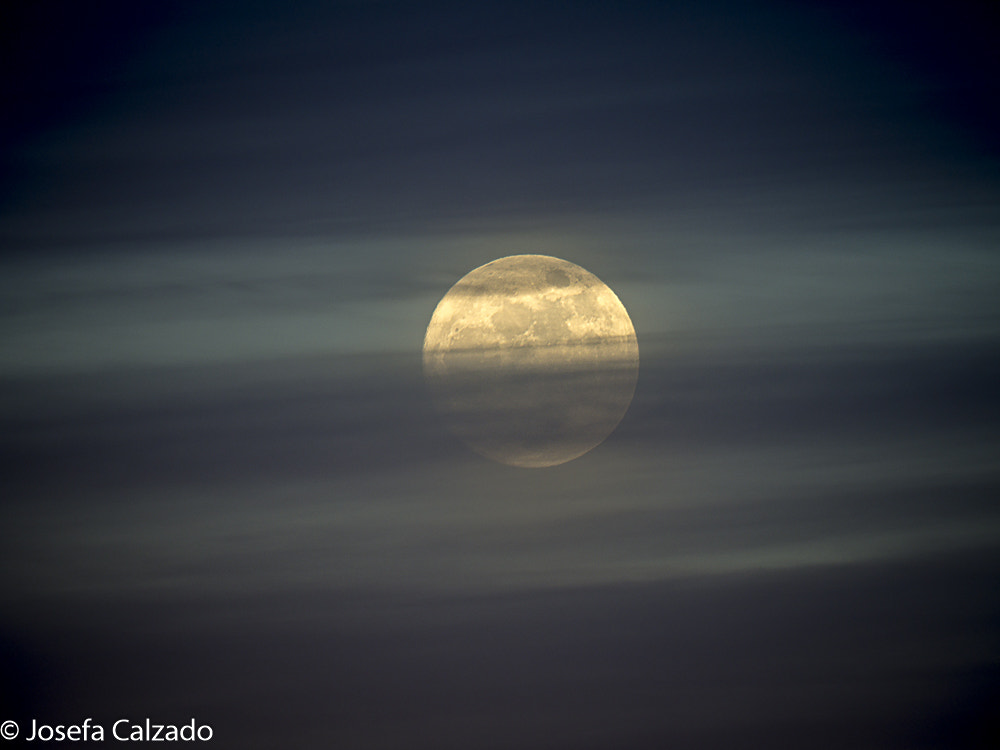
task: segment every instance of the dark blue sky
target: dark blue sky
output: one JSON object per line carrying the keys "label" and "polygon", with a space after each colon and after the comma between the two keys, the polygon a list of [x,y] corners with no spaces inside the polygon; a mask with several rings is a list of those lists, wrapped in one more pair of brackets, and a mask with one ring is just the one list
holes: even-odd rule
{"label": "dark blue sky", "polygon": [[[42,4],[4,13],[0,121],[0,587],[0,719],[110,722],[126,716],[213,724],[218,747],[637,748],[685,747],[944,748],[992,746],[1000,700],[997,588],[1000,581],[999,347],[1000,205],[997,25],[983,4],[803,3],[262,3]],[[492,464],[471,453],[439,424],[422,380],[419,347],[436,301],[469,269],[516,252],[554,255],[584,266],[615,290],[635,322],[641,363],[635,400],[618,430],[598,449],[564,466],[534,471]]]}

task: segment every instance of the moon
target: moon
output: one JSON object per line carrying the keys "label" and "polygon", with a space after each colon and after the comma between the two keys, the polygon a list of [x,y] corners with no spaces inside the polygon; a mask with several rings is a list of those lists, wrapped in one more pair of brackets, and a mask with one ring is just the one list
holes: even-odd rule
{"label": "moon", "polygon": [[630,317],[615,293],[592,273],[568,261],[544,255],[517,255],[497,259],[469,272],[448,291],[436,307],[426,331],[423,348],[423,370],[435,403],[453,432],[478,454],[501,463],[523,467],[550,467],[578,458],[603,442],[624,417],[634,394],[638,373],[638,343]]}

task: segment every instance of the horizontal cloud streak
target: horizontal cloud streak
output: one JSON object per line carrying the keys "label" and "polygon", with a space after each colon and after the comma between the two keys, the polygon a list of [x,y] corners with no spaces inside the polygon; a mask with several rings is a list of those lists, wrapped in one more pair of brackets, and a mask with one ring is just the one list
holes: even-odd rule
{"label": "horizontal cloud streak", "polygon": [[[418,357],[327,358],[241,376],[242,367],[160,373],[118,375],[138,390],[128,397],[94,377],[90,401],[80,379],[68,398],[65,380],[11,384],[21,406],[9,416],[4,445],[10,564],[32,559],[31,591],[152,588],[271,589],[285,585],[468,588],[609,582],[917,556],[935,551],[990,546],[1000,531],[1000,520],[989,500],[999,488],[991,424],[1000,416],[993,386],[1000,364],[990,349],[954,347],[865,353],[854,362],[802,361],[647,361],[631,411],[607,443],[578,461],[540,472],[497,466],[472,455],[443,428],[420,378]],[[48,393],[62,394],[59,410],[37,413],[29,405],[49,402]],[[155,396],[157,378],[173,377],[172,388]]]}
{"label": "horizontal cloud streak", "polygon": [[[31,709],[43,712],[59,704],[74,716],[93,712],[84,695],[65,690],[67,684],[85,683],[104,697],[98,720],[110,709],[139,714],[146,706],[169,706],[179,712],[196,710],[230,746],[272,748],[294,725],[297,736],[322,737],[324,742],[459,749],[490,735],[500,744],[531,748],[602,747],[608,739],[629,750],[651,750],[667,740],[673,747],[758,747],[778,734],[795,746],[885,748],[961,746],[988,720],[996,685],[996,669],[981,664],[983,654],[995,654],[993,589],[999,572],[993,555],[964,552],[908,562],[826,567],[622,586],[593,586],[454,595],[406,595],[370,591],[286,591],[265,596],[258,593],[141,595],[124,602],[100,597],[74,598],[75,628],[52,649],[23,664],[59,687],[30,694]],[[267,715],[246,714],[247,700],[269,704]],[[38,611],[21,609],[18,620],[29,624]],[[157,680],[134,680],[135,671],[157,674]],[[199,664],[200,678],[191,684],[189,668]]]}

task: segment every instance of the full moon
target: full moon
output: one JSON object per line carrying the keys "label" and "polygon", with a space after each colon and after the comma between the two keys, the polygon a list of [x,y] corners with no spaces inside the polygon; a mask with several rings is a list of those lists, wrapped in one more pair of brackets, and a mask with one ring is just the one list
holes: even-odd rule
{"label": "full moon", "polygon": [[638,375],[638,347],[634,328],[626,310],[612,290],[593,274],[568,261],[544,255],[516,255],[495,260],[466,274],[444,296],[435,309],[424,338],[423,370],[436,404],[452,431],[477,453],[501,463],[525,467],[548,467],[574,460],[603,442],[621,421],[633,397]]}

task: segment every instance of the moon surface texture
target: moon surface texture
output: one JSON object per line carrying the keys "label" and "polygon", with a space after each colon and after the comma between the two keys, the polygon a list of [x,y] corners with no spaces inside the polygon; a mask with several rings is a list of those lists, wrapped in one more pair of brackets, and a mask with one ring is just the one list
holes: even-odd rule
{"label": "moon surface texture", "polygon": [[457,282],[439,302],[428,325],[423,348],[423,370],[436,404],[451,429],[471,448],[487,458],[506,464],[525,467],[551,467],[579,457],[603,442],[621,421],[633,397],[638,375],[638,345],[632,322],[615,293],[594,275],[571,262],[543,255],[516,255],[496,260],[473,270]]}

